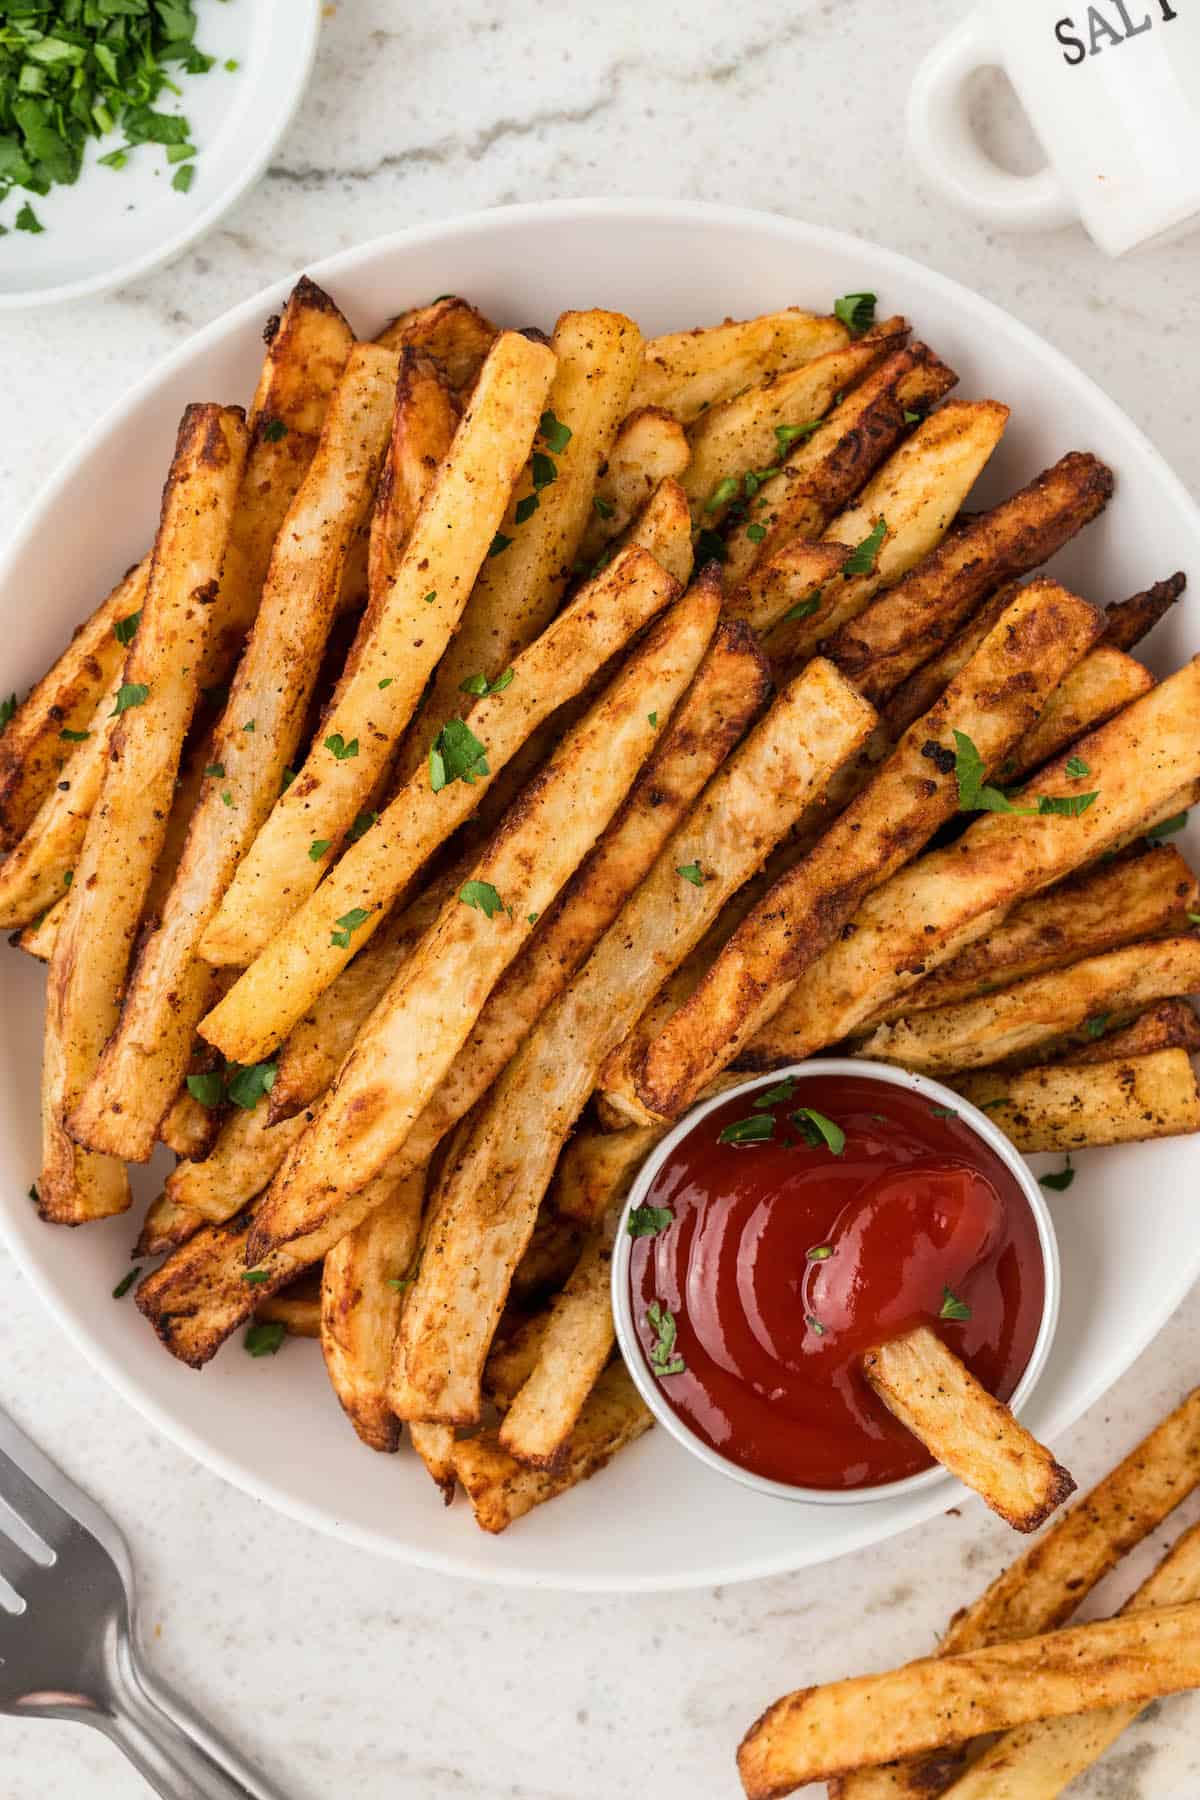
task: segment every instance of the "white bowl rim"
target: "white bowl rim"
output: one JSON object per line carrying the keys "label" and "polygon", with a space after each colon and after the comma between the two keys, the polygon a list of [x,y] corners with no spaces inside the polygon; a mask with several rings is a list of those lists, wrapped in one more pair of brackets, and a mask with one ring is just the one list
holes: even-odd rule
{"label": "white bowl rim", "polygon": [[[693,223],[721,230],[748,229],[778,237],[794,249],[869,258],[872,269],[902,286],[915,279],[945,300],[966,305],[980,321],[991,321],[1018,350],[1022,345],[1061,382],[1063,391],[1082,395],[1146,469],[1200,538],[1200,506],[1151,440],[1109,395],[1059,348],[987,297],[920,261],[851,233],[766,211],[706,202],[640,198],[601,198],[528,203],[478,210],[388,233],[281,275],[186,339],[132,384],[70,449],[21,517],[0,557],[0,591],[36,530],[51,516],[68,484],[153,390],[229,333],[258,326],[303,272],[321,284],[335,282],[380,257],[537,222],[556,224],[607,220],[640,225]],[[614,1575],[561,1568],[533,1573],[523,1566],[481,1565],[467,1556],[406,1543],[300,1497],[275,1477],[267,1463],[252,1472],[144,1389],[135,1372],[93,1336],[33,1257],[27,1257],[13,1218],[0,1206],[0,1238],[52,1316],[86,1361],[145,1419],[173,1443],[241,1490],[320,1532],[411,1565],[502,1586],[584,1592],[659,1592],[771,1577],[801,1566],[784,1554],[713,1561],[698,1573]],[[1191,1286],[1191,1273],[1179,1281],[1169,1313],[1145,1312],[1128,1335],[1128,1368],[1152,1341]],[[1114,1378],[1098,1368],[1082,1384],[1065,1423],[1072,1424],[1101,1398]],[[884,1542],[922,1521],[906,1517],[888,1521],[869,1542]]]}
{"label": "white bowl rim", "polygon": [[1010,1140],[983,1111],[931,1077],[880,1061],[845,1057],[817,1058],[754,1075],[692,1107],[656,1146],[638,1172],[618,1221],[611,1268],[612,1306],[619,1348],[636,1387],[658,1423],[684,1448],[711,1469],[759,1493],[790,1502],[835,1506],[901,1499],[955,1479],[939,1464],[899,1480],[844,1491],[791,1484],[763,1476],[723,1456],[697,1435],[673,1409],[649,1369],[634,1326],[629,1274],[633,1243],[626,1226],[632,1209],[641,1204],[670,1154],[715,1110],[771,1084],[831,1077],[860,1077],[906,1090],[954,1112],[1005,1165],[1020,1188],[1036,1223],[1044,1274],[1044,1298],[1038,1332],[1025,1367],[1007,1405],[1017,1416],[1033,1393],[1047,1363],[1057,1328],[1061,1294],[1061,1267],[1054,1223],[1036,1178]]}
{"label": "white bowl rim", "polygon": [[[0,313],[29,311],[42,306],[63,304],[117,290],[166,265],[206,234],[255,185],[294,118],[309,83],[316,56],[323,10],[322,0],[308,0],[300,18],[293,0],[288,19],[293,81],[272,128],[229,183],[204,206],[152,248],[87,276],[49,286],[0,290]],[[160,376],[166,366],[162,361],[150,371],[151,378]],[[120,410],[116,406],[102,416],[101,426]],[[64,472],[60,467],[51,478],[51,484]],[[294,23],[297,36],[290,31]]]}

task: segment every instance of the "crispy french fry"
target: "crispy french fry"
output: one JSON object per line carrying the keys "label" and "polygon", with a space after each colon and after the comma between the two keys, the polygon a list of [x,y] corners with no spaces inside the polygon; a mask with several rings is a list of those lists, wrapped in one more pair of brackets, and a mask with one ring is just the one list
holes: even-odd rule
{"label": "crispy french fry", "polygon": [[[1010,907],[1104,854],[1177,803],[1180,792],[1200,780],[1200,664],[1193,661],[1083,740],[1072,751],[1087,762],[1097,800],[1076,819],[991,813],[975,822],[952,847],[932,853],[896,875],[858,908],[851,937],[827,950],[741,1056],[742,1066],[767,1068],[806,1057],[825,1045],[853,1035],[862,1022],[925,975],[994,929]],[[1049,793],[1069,791],[1066,755],[1039,776],[1039,786]]]}
{"label": "crispy french fry", "polygon": [[720,325],[663,335],[645,343],[636,383],[628,405],[631,412],[646,406],[662,407],[685,424],[691,424],[709,407],[725,401],[746,388],[807,363],[827,351],[845,346],[851,335],[838,319],[792,308],[743,321],[727,321]]}
{"label": "crispy french fry", "polygon": [[617,1364],[604,1372],[595,1385],[572,1434],[561,1463],[553,1470],[532,1469],[517,1462],[500,1448],[493,1433],[487,1432],[455,1444],[453,1458],[455,1472],[469,1497],[478,1525],[487,1532],[499,1533],[536,1506],[566,1492],[602,1469],[620,1449],[640,1437],[654,1422],[622,1364]]}
{"label": "crispy french fry", "polygon": [[716,622],[711,592],[695,587],[667,612],[556,754],[484,852],[469,882],[450,900],[372,1015],[312,1125],[290,1156],[254,1220],[254,1249],[318,1234],[402,1147],[460,1050],[493,986],[531,934],[533,915],[543,913],[620,805],[655,739],[651,716],[666,716],[691,679]]}
{"label": "crispy french fry", "polygon": [[877,604],[844,625],[828,643],[828,653],[872,700],[887,696],[919,667],[990,591],[1041,564],[1105,508],[1114,488],[1111,470],[1090,455],[1073,451],[1005,502],[967,521],[929,560]]}
{"label": "crispy french fry", "polygon": [[800,1690],[775,1703],[751,1728],[738,1750],[739,1771],[749,1800],[773,1800],[812,1780],[828,1779],[850,1767],[873,1764],[1027,1722],[1146,1701],[1158,1695],[1200,1684],[1200,1602],[1151,1610],[950,1657],[923,1659],[891,1672]]}
{"label": "crispy french fry", "polygon": [[770,478],[755,496],[755,521],[766,533],[760,540],[735,531],[726,537],[726,586],[735,591],[756,564],[770,559],[786,544],[797,538],[808,540],[820,537],[929,408],[953,388],[958,377],[921,343],[894,350],[844,397],[823,429],[797,442],[777,475]]}
{"label": "crispy french fry", "polygon": [[410,1422],[409,1433],[414,1448],[434,1483],[442,1493],[444,1504],[450,1505],[455,1495],[457,1480],[454,1464],[455,1435],[451,1427],[423,1422]]}
{"label": "crispy french fry", "polygon": [[614,1347],[615,1333],[610,1294],[612,1251],[616,1217],[613,1213],[594,1228],[563,1291],[554,1302],[541,1339],[534,1366],[514,1398],[499,1431],[499,1446],[522,1463],[543,1469],[556,1466],[586,1402]]}
{"label": "crispy french fry", "polygon": [[994,930],[886,1005],[866,1023],[872,1027],[934,1007],[952,1005],[1140,939],[1186,932],[1189,912],[1200,912],[1200,885],[1179,852],[1168,845],[1101,865],[1016,905]]}
{"label": "crispy french fry", "polygon": [[539,1305],[565,1284],[581,1253],[586,1232],[573,1222],[557,1216],[545,1205],[539,1213],[533,1232],[514,1273],[510,1292],[513,1302],[520,1306]]}
{"label": "crispy french fry", "polygon": [[844,642],[840,628],[857,618],[883,590],[890,589],[911,571],[924,569],[952,527],[959,509],[1000,440],[1008,420],[1008,409],[995,401],[949,401],[920,424],[865,486],[855,504],[832,520],[823,536],[827,540],[849,544],[858,553],[843,574],[825,586],[816,611],[774,627],[766,643],[777,665],[792,670],[828,639]]}
{"label": "crispy french fry", "polygon": [[492,681],[545,629],[558,610],[589,518],[598,470],[612,448],[635,379],[642,340],[635,324],[621,313],[598,311],[566,312],[559,318],[551,344],[558,363],[546,399],[546,411],[531,464],[516,482],[496,541],[505,547],[484,561],[458,629],[438,666],[401,749],[399,771],[404,778],[424,764],[429,745],[449,717],[465,715],[471,705],[462,684],[481,673]]}
{"label": "crispy french fry", "polygon": [[77,761],[80,752],[71,750],[72,734],[95,730],[95,714],[119,679],[125,656],[124,641],[115,634],[117,625],[136,618],[143,607],[150,556],[128,572],[74,636],[60,658],[30,693],[0,733],[0,853],[11,853],[25,835],[68,765]]}
{"label": "crispy french fry", "polygon": [[599,1223],[607,1206],[623,1202],[646,1156],[664,1133],[660,1126],[611,1131],[582,1128],[568,1143],[557,1166],[548,1198],[558,1214],[589,1227]]}
{"label": "crispy french fry", "polygon": [[375,342],[400,354],[407,348],[432,356],[444,369],[451,388],[464,398],[474,387],[487,356],[498,334],[497,329],[481,312],[460,296],[447,295],[429,305],[411,310],[391,321],[377,336]]}
{"label": "crispy french fry", "polygon": [[446,1165],[432,1208],[428,1251],[402,1317],[390,1397],[399,1415],[470,1424],[477,1418],[482,1367],[512,1278],[563,1144],[595,1082],[599,1068],[671,967],[691,950],[729,893],[752,873],[808,796],[870,728],[872,715],[849,687],[833,678],[829,664],[817,660],[794,682],[714,780],[659,854],[654,867],[615,919],[585,965],[524,1042],[473,1121],[465,1149]]}
{"label": "crispy french fry", "polygon": [[166,1255],[186,1242],[206,1223],[201,1214],[176,1205],[165,1194],[157,1197],[148,1208],[135,1248],[135,1256],[155,1256]]}
{"label": "crispy french fry", "polygon": [[527,453],[554,365],[552,353],[518,333],[505,332],[496,339],[450,451],[439,470],[390,587],[370,607],[349,660],[352,672],[340,685],[321,732],[296,779],[281,796],[240,867],[201,943],[201,953],[215,964],[246,964],[263,948],[316,887],[322,867],[309,854],[313,841],[340,842],[385,770],[398,737],[408,723],[432,667],[455,629],[477,572],[487,553],[512,485]]}
{"label": "crispy french fry", "polygon": [[1187,999],[1173,998],[1158,1002],[1129,1025],[1104,1035],[1097,1042],[1075,1047],[1062,1059],[1076,1065],[1116,1061],[1148,1055],[1163,1049],[1184,1048],[1190,1055],[1200,1051],[1200,1019]]}
{"label": "crispy french fry", "polygon": [[958,809],[959,793],[952,755],[936,755],[957,730],[972,738],[985,762],[993,767],[1022,736],[1064,673],[1083,655],[1102,627],[1099,614],[1055,583],[1043,580],[1025,588],[930,712],[914,723],[869,785],[739,927],[693,995],[647,1048],[636,1076],[636,1095],[622,1095],[636,1118],[676,1117],[778,1009],[792,984],[829,946],[865,896],[898,868]]}
{"label": "crispy french fry", "polygon": [[726,609],[726,617],[745,621],[757,634],[766,636],[776,625],[817,612],[825,584],[839,575],[854,546],[824,540],[812,542],[798,537],[781,548],[772,558],[756,561],[743,584],[731,594]]}
{"label": "crispy french fry", "polygon": [[[718,525],[742,490],[742,477],[748,472],[774,472],[796,435],[822,420],[842,391],[853,386],[902,342],[908,328],[904,320],[897,318],[884,323],[868,337],[836,349],[707,409],[690,430],[691,459],[680,479],[690,502],[694,524]],[[754,474],[747,499],[756,495],[763,482]]]}
{"label": "crispy french fry", "polygon": [[1011,1075],[980,1073],[952,1083],[965,1097],[983,1108],[1022,1152],[1077,1150],[1088,1146],[1142,1141],[1200,1131],[1200,1107],[1194,1074],[1186,1049],[1170,1048],[1146,1055],[1085,1065],[1072,1063],[1031,1068]]}
{"label": "crispy french fry", "polygon": [[[676,583],[647,553],[635,548],[622,554],[513,662],[510,682],[482,699],[471,715],[471,733],[486,766],[470,781],[445,776],[434,786],[432,751],[368,831],[353,845],[201,1025],[202,1034],[232,1060],[252,1064],[277,1046],[368,940],[378,923],[424,864],[472,810],[490,780],[559,704],[575,695],[679,591]],[[697,628],[705,639],[714,629],[719,593],[699,615]]]}
{"label": "crispy french fry", "polygon": [[320,1269],[307,1272],[278,1293],[267,1297],[255,1310],[256,1320],[283,1323],[289,1335],[318,1339],[321,1334],[321,1296]]}
{"label": "crispy french fry", "polygon": [[1015,597],[1018,584],[1010,582],[1000,587],[979,606],[957,633],[891,693],[880,707],[881,722],[894,739],[929,708],[975,652]]}
{"label": "crispy french fry", "polygon": [[[947,1792],[952,1800],[1051,1800],[1102,1755],[1138,1717],[1141,1706],[1136,1702],[1125,1706],[1028,1723],[1008,1731],[991,1744]],[[1157,1607],[1171,1607],[1200,1600],[1200,1524],[1185,1532],[1122,1608],[1119,1617],[1126,1618]]]}
{"label": "crispy french fry", "polygon": [[439,467],[448,453],[462,415],[436,361],[426,354],[407,347],[400,352],[390,435],[370,517],[367,586],[368,595],[383,598],[392,586],[418,514]]}
{"label": "crispy french fry", "polygon": [[920,1327],[863,1355],[862,1372],[874,1393],[943,1466],[982,1497],[989,1508],[1020,1532],[1034,1532],[1076,1487],[1073,1478],[1015,1418],[1007,1406],[990,1394],[931,1329]]}
{"label": "crispy french fry", "polygon": [[[957,1613],[939,1644],[938,1655],[951,1655],[1050,1631],[1066,1623],[1083,1599],[1126,1553],[1148,1536],[1200,1484],[1200,1392],[1197,1388],[1085,1496],[1057,1519],[972,1603]],[[962,1764],[962,1753],[940,1751],[929,1757],[853,1773],[830,1783],[830,1800],[930,1800],[950,1787]]]}
{"label": "crispy french fry", "polygon": [[65,911],[67,897],[65,893],[55,904],[22,931],[16,941],[23,951],[46,963],[50,961]]}
{"label": "crispy french fry", "polygon": [[262,1191],[301,1134],[307,1122],[302,1115],[271,1126],[267,1106],[261,1103],[251,1111],[232,1107],[208,1156],[199,1162],[182,1161],[168,1177],[164,1188],[167,1199],[173,1204],[216,1224],[232,1218]]}
{"label": "crispy french fry", "polygon": [[398,1185],[393,1197],[328,1252],[324,1260],[321,1288],[320,1336],[329,1381],[361,1441],[374,1450],[388,1452],[398,1448],[400,1427],[388,1404],[386,1392],[394,1340],[403,1300],[401,1284],[412,1263],[418,1239],[425,1188],[425,1171],[417,1170]]}
{"label": "crispy french fry", "polygon": [[625,544],[645,548],[683,586],[690,578],[693,567],[693,553],[687,499],[678,483],[670,479],[662,481],[625,536]]}
{"label": "crispy french fry", "polygon": [[211,1149],[219,1128],[219,1118],[215,1110],[206,1108],[184,1087],[177,1094],[159,1124],[159,1139],[182,1160],[198,1160],[204,1157]]}
{"label": "crispy french fry", "polygon": [[1105,609],[1108,622],[1105,641],[1116,648],[1129,651],[1147,635],[1183,594],[1187,583],[1186,575],[1180,571],[1132,596],[1125,601],[1111,604]]}
{"label": "crispy french fry", "polygon": [[1028,776],[1032,771],[1146,693],[1154,683],[1147,669],[1129,655],[1101,643],[1071,671],[1049,698],[1040,716],[1003,766],[1002,779],[1007,783]]}
{"label": "crispy french fry", "polygon": [[593,510],[580,543],[577,559],[588,569],[610,543],[619,537],[649,501],[656,488],[664,481],[679,481],[691,458],[691,448],[685,430],[670,414],[659,408],[644,408],[627,416],[622,422],[606,460],[598,472],[593,500]]}
{"label": "crispy french fry", "polygon": [[[303,1274],[309,1264],[283,1250],[247,1264],[248,1213],[241,1213],[221,1224],[207,1223],[183,1240],[159,1267],[143,1278],[135,1292],[138,1307],[151,1323],[164,1347],[176,1358],[194,1368],[203,1367],[238,1324],[245,1323],[270,1296]],[[259,1279],[252,1285],[244,1279],[250,1265]]]}
{"label": "crispy french fry", "polygon": [[1136,943],[1027,979],[990,995],[928,1010],[880,1026],[861,1047],[861,1054],[927,1073],[964,1071],[1003,1062],[1048,1044],[1090,1022],[1114,1014],[1134,1012],[1155,1001],[1200,989],[1200,937],[1186,936]]}
{"label": "crispy french fry", "polygon": [[199,405],[185,412],[166,488],[141,623],[126,660],[126,683],[116,698],[122,717],[91,818],[50,967],[43,1088],[43,1165],[38,1187],[43,1218],[74,1224],[127,1209],[128,1180],[122,1165],[79,1148],[68,1134],[67,1121],[93,1071],[116,1019],[133,938],[163,840],[185,732],[196,704],[200,664],[246,452],[246,430],[241,410]]}
{"label": "crispy french fry", "polygon": [[292,761],[319,672],[350,538],[370,503],[392,411],[396,369],[390,353],[362,344],[353,350],[329,406],[318,450],[281,529],[267,570],[262,603],[215,738],[208,776],[160,922],[140,950],[123,1003],[120,1020],[73,1118],[73,1129],[88,1146],[135,1161],[148,1160],[164,1110],[183,1079],[196,1027],[211,999],[211,974],[199,950],[238,866],[279,797],[285,768]]}
{"label": "crispy french fry", "polygon": [[507,1313],[494,1341],[484,1368],[483,1390],[487,1399],[500,1413],[507,1410],[535,1368],[543,1341],[551,1319],[553,1302],[548,1302],[541,1310],[522,1316],[510,1329]]}

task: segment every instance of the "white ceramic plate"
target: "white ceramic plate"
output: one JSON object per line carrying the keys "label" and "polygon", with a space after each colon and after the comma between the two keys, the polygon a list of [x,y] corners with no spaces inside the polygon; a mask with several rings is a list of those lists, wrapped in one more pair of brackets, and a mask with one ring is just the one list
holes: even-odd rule
{"label": "white ceramic plate", "polygon": [[[186,115],[198,150],[192,187],[185,195],[171,188],[174,171],[161,146],[138,146],[120,172],[98,165],[97,158],[124,142],[120,133],[88,145],[80,178],[74,186],[56,186],[44,198],[14,189],[3,212],[9,226],[16,206],[28,199],[45,229],[41,235],[12,231],[0,241],[0,311],[81,298],[118,287],[174,258],[214,224],[260,175],[290,121],[307,82],[315,53],[321,12],[320,0],[201,0],[197,7],[196,46],[217,59],[208,74],[179,77],[180,98],[162,94],[157,109]],[[224,68],[229,59],[239,64],[235,72]]]}
{"label": "white ceramic plate", "polygon": [[[953,1503],[947,1489],[862,1507],[811,1507],[760,1497],[702,1468],[663,1433],[651,1433],[598,1477],[492,1540],[477,1531],[465,1504],[444,1510],[412,1458],[374,1456],[356,1443],[325,1380],[316,1345],[293,1341],[272,1361],[249,1359],[235,1341],[200,1375],[170,1360],[131,1303],[109,1300],[135,1232],[128,1218],[70,1233],[40,1224],[24,1196],[38,1165],[37,1090],[43,978],[26,957],[0,956],[0,1152],[2,1232],[22,1267],[86,1358],[167,1434],[244,1489],[317,1526],[393,1556],[486,1580],[588,1589],[661,1589],[732,1581],[815,1564],[896,1533]],[[1094,449],[1116,468],[1119,492],[1108,513],[1059,558],[1059,572],[1092,599],[1111,602],[1182,566],[1200,573],[1200,514],[1150,444],[1088,379],[1020,324],[961,287],[900,257],[839,234],[764,215],[694,205],[613,201],[502,209],[380,240],[311,269],[365,335],[399,309],[451,290],[467,294],[501,322],[549,326],[560,308],[596,304],[625,308],[650,333],[799,302],[824,307],[842,292],[875,289],[885,313],[902,311],[961,374],[961,394],[1002,396],[1014,409],[1011,425],[977,498],[998,499],[1072,446]],[[142,381],[91,433],[30,513],[0,573],[0,612],[6,633],[0,692],[23,691],[54,657],[68,630],[150,540],[176,423],[186,401],[248,399],[261,357],[261,323],[286,294],[282,283],[218,320]],[[1196,1146],[1185,1140],[1085,1154],[1071,1192],[1050,1196],[1062,1254],[1063,1306],[1055,1348],[1027,1417],[1051,1442],[1131,1364],[1200,1274],[1200,1217],[1195,1204]],[[1191,602],[1157,630],[1148,654],[1163,673],[1200,648]]]}

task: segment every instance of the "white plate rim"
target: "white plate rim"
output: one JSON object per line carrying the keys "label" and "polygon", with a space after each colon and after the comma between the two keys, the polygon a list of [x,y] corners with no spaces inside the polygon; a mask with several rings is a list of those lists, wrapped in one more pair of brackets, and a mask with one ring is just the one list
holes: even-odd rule
{"label": "white plate rim", "polygon": [[[302,17],[295,19],[297,32],[289,54],[292,83],[279,95],[277,114],[255,151],[227,185],[175,232],[151,249],[90,275],[51,286],[0,291],[0,313],[27,311],[37,307],[63,304],[107,293],[124,286],[174,260],[215,225],[258,180],[292,121],[310,80],[318,45],[323,9],[322,0],[307,0]],[[115,408],[103,416],[110,419]]]}
{"label": "white plate rim", "polygon": [[[302,272],[325,285],[378,257],[535,221],[554,224],[594,220],[671,225],[684,221],[721,228],[766,231],[803,248],[870,259],[871,266],[903,284],[916,277],[947,300],[965,300],[979,318],[1000,322],[1005,333],[1053,365],[1064,386],[1085,397],[1153,472],[1200,541],[1200,508],[1154,444],[1105,391],[1061,351],[994,302],[920,262],[853,234],[759,210],[697,201],[605,198],[523,204],[480,210],[382,235],[282,276],[215,319],[154,365],[82,436],[23,514],[0,560],[1,591],[26,540],[53,511],[60,494],[94,453],[155,388],[226,334],[274,309]],[[399,1562],[498,1586],[572,1592],[643,1593],[680,1591],[766,1578],[825,1562],[889,1539],[934,1516],[956,1500],[955,1491],[938,1487],[904,1515],[865,1529],[819,1560],[785,1552],[705,1564],[702,1569],[632,1575],[480,1564],[463,1556],[405,1543],[311,1504],[203,1440],[198,1432],[144,1392],[66,1304],[25,1249],[13,1215],[0,1205],[0,1239],[53,1317],[84,1357],[139,1414],[184,1450],[242,1491],[319,1531]],[[1146,1314],[1127,1338],[1124,1371],[1098,1375],[1082,1385],[1073,1402],[1049,1422],[1052,1432],[1063,1431],[1079,1419],[1138,1358],[1174,1313],[1196,1279],[1197,1268],[1181,1259],[1175,1282],[1163,1286],[1155,1314]]]}

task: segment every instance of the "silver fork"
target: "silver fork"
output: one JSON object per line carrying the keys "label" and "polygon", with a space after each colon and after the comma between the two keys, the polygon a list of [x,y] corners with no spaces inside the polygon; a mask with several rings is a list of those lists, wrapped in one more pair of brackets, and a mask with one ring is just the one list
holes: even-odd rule
{"label": "silver fork", "polygon": [[132,1567],[124,1540],[108,1516],[49,1461],[4,1413],[0,1412],[0,1575],[18,1599],[0,1589],[0,1713],[78,1721],[96,1727],[118,1745],[156,1792],[170,1800],[283,1800],[280,1796],[172,1692],[150,1679],[138,1663],[133,1637],[134,1595]]}

